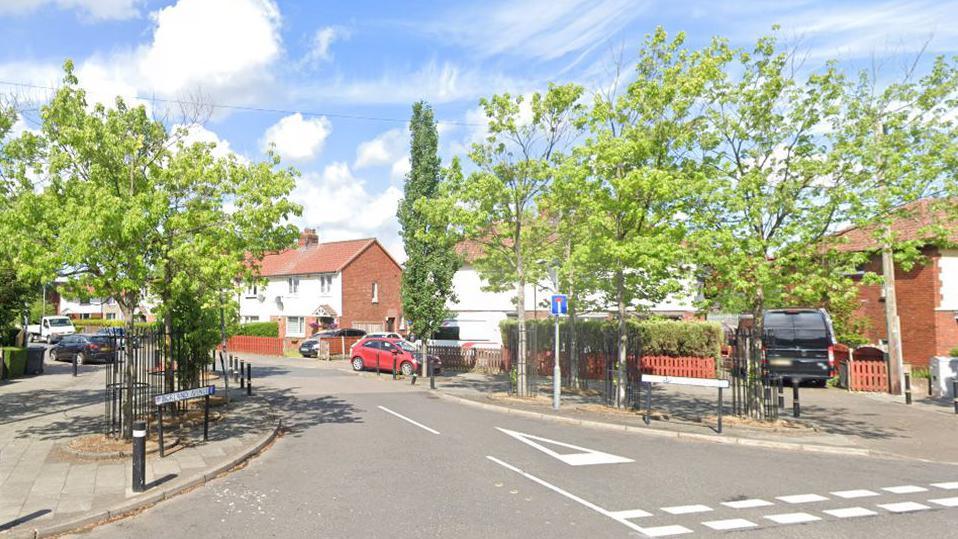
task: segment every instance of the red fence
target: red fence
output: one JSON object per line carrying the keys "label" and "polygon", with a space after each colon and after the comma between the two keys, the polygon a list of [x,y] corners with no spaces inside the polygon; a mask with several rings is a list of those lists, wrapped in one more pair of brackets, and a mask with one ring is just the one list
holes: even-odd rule
{"label": "red fence", "polygon": [[[714,379],[716,375],[715,358],[689,357],[650,356],[642,356],[642,372],[646,374]],[[584,353],[579,355],[579,379],[586,380],[601,380],[607,378],[607,366],[606,355],[601,353]],[[551,376],[553,368],[553,352],[545,351],[538,354],[530,360],[529,366],[530,372],[534,372],[539,376]],[[503,370],[509,370],[513,364],[508,349],[503,349],[502,354],[504,358],[502,365]],[[635,368],[635,356],[630,356],[627,360],[630,370]],[[563,355],[563,369],[568,368],[568,359]]]}
{"label": "red fence", "polygon": [[320,339],[329,343],[329,352],[331,356],[348,354],[352,345],[365,337],[332,337]]}
{"label": "red fence", "polygon": [[284,339],[273,337],[247,336],[232,336],[228,342],[228,348],[230,352],[237,352],[264,355],[271,355],[280,356],[284,355]]}
{"label": "red fence", "polygon": [[714,358],[688,357],[647,356],[642,356],[642,372],[646,374],[700,378],[715,378],[716,374],[715,362]]}
{"label": "red fence", "polygon": [[881,349],[873,347],[862,347],[854,350],[851,354],[847,348],[840,346],[835,349],[836,361],[845,365],[848,370],[848,385],[850,390],[854,391],[877,392],[887,392],[889,387],[888,373],[884,353]]}

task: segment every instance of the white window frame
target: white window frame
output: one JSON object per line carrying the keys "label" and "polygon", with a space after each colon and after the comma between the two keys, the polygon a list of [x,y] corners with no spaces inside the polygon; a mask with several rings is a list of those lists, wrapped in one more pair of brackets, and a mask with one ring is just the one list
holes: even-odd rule
{"label": "white window frame", "polygon": [[328,274],[324,274],[319,276],[320,288],[320,294],[329,296],[331,293],[333,276]]}
{"label": "white window frame", "polygon": [[242,316],[242,323],[252,323],[259,322],[259,316]]}
{"label": "white window frame", "polygon": [[[286,319],[286,337],[305,337],[306,330],[305,329],[305,317],[299,316],[287,316]],[[299,321],[297,325],[298,332],[293,332],[293,327],[292,320],[297,320]]]}
{"label": "white window frame", "polygon": [[258,297],[257,296],[258,289],[258,285],[253,284],[255,285],[248,286],[245,292],[245,298],[249,299]]}
{"label": "white window frame", "polygon": [[116,313],[107,313],[105,314],[106,320],[115,320],[116,318]]}
{"label": "white window frame", "polygon": [[378,295],[379,289],[378,282],[374,281],[372,282],[371,299],[371,304],[379,304],[379,299]]}
{"label": "white window frame", "polygon": [[296,296],[298,293],[300,281],[299,277],[288,277],[287,281],[288,287],[288,292],[289,296]]}

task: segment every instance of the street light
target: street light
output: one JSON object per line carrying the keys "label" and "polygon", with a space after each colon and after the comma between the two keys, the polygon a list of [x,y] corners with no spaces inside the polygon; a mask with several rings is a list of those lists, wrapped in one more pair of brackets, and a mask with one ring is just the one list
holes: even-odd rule
{"label": "street light", "polygon": [[[559,335],[559,323],[560,313],[557,309],[554,315],[555,330],[554,335],[554,358],[553,381],[553,407],[556,411],[560,408],[561,388],[560,346]],[[549,272],[553,285],[554,294],[559,294],[558,268],[560,263],[556,260],[553,260],[550,265]]]}

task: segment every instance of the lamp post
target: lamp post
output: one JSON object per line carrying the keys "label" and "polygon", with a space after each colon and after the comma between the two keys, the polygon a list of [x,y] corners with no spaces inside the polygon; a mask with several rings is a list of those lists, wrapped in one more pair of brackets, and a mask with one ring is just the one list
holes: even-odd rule
{"label": "lamp post", "polygon": [[[559,354],[560,354],[559,326],[560,310],[553,306],[554,324],[554,358],[553,381],[553,409],[557,410],[560,408],[561,388],[561,371]],[[558,282],[558,265],[557,261],[553,261],[550,267],[549,271],[555,293],[558,294],[559,289]]]}

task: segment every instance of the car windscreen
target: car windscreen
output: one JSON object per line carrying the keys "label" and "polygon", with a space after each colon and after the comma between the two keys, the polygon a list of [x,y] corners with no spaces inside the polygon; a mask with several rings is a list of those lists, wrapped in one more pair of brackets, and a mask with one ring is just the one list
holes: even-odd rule
{"label": "car windscreen", "polygon": [[404,341],[399,341],[398,344],[403,350],[410,352],[417,352],[417,348],[415,346],[408,342]]}
{"label": "car windscreen", "polygon": [[96,344],[103,345],[108,345],[112,344],[113,339],[109,337],[105,336],[93,336],[89,337],[89,341]]}
{"label": "car windscreen", "polygon": [[810,311],[797,311],[793,312],[777,312],[767,313],[764,326],[766,335],[766,339],[768,347],[827,349],[830,344],[825,318],[820,312]]}
{"label": "car windscreen", "polygon": [[433,337],[434,340],[460,340],[460,328],[457,326],[445,326],[447,327],[442,327],[437,330]]}
{"label": "car windscreen", "polygon": [[69,326],[72,324],[68,318],[53,318],[49,320],[49,325],[55,327],[62,327]]}

